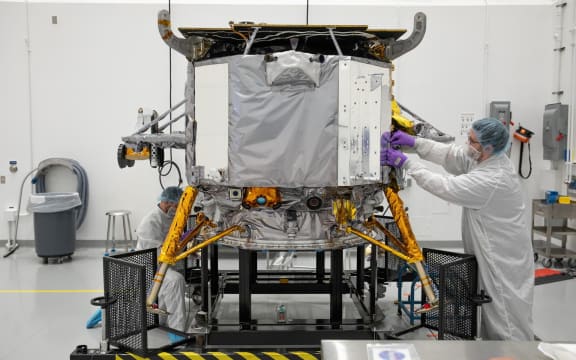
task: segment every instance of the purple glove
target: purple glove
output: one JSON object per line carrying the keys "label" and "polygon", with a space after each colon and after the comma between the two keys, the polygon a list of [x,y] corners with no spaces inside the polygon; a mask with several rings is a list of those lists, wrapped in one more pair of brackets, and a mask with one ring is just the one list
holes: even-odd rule
{"label": "purple glove", "polygon": [[415,137],[412,136],[401,131],[395,131],[392,135],[389,141],[393,146],[403,146],[414,147],[415,145]]}
{"label": "purple glove", "polygon": [[391,166],[397,168],[401,168],[407,160],[407,156],[400,151],[392,148],[385,148],[381,150],[381,156],[380,163],[383,167],[384,165]]}
{"label": "purple glove", "polygon": [[381,138],[381,149],[387,148],[390,142],[391,134],[389,131],[385,131],[387,132],[382,133]]}

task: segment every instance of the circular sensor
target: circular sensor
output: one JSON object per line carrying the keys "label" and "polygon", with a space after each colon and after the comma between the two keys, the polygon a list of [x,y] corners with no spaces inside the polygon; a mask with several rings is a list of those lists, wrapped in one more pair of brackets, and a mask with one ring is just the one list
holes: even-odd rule
{"label": "circular sensor", "polygon": [[307,207],[312,210],[317,210],[321,208],[322,204],[322,199],[316,196],[312,196],[307,199],[306,202]]}

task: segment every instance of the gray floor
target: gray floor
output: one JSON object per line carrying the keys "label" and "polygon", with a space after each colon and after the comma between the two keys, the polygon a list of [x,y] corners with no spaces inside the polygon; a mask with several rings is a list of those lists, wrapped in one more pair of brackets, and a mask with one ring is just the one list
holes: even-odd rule
{"label": "gray floor", "polygon": [[[44,359],[66,359],[77,345],[84,344],[97,349],[101,334],[101,328],[86,329],[84,324],[95,308],[90,305],[90,298],[102,295],[102,250],[93,248],[78,248],[72,259],[61,264],[51,263],[45,264],[36,256],[34,247],[23,247],[7,258],[0,258],[0,318],[2,322],[0,329],[0,359],[28,359],[38,356]],[[544,341],[576,342],[576,311],[573,303],[576,298],[576,279],[537,286],[535,292],[534,312],[535,334]],[[291,300],[283,296],[255,296],[253,300],[261,316],[273,318],[276,304],[287,303],[288,316],[297,312],[299,316],[322,317],[323,311],[328,318],[328,309],[322,305],[323,298],[316,296],[300,296]],[[395,286],[390,286],[384,299],[379,300],[379,305],[387,311],[388,325],[391,329],[400,330],[409,326],[406,316],[397,317],[393,303],[396,298]],[[223,311],[233,312],[237,299],[232,296],[226,296]],[[312,265],[311,259],[300,255],[293,264],[298,267]],[[345,316],[354,316],[352,306],[345,301]],[[234,266],[232,261],[228,261],[229,268]],[[429,334],[419,334],[425,338]]]}

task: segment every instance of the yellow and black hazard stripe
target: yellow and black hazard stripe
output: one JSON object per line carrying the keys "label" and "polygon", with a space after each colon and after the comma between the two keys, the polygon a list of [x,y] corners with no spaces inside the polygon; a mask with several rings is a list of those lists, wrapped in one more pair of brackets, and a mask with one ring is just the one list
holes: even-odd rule
{"label": "yellow and black hazard stripe", "polygon": [[183,351],[171,353],[163,352],[146,357],[142,357],[132,353],[120,354],[116,354],[115,360],[321,360],[320,351],[312,352],[297,351],[280,353],[276,352],[234,352],[230,353],[216,352],[212,352],[200,353]]}

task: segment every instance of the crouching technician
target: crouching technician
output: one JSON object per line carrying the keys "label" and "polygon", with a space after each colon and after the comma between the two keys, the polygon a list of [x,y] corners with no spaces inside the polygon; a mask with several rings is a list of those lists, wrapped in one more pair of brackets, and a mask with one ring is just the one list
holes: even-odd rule
{"label": "crouching technician", "polygon": [[[143,218],[136,230],[138,242],[136,248],[140,250],[152,248],[157,248],[159,253],[164,240],[171,226],[182,191],[179,187],[172,186],[164,189],[160,195],[158,204]],[[160,316],[160,323],[176,330],[184,332],[186,323],[185,300],[185,278],[178,272],[169,267],[163,280],[162,285],[158,294],[158,307],[165,310],[170,314],[168,316]]]}

